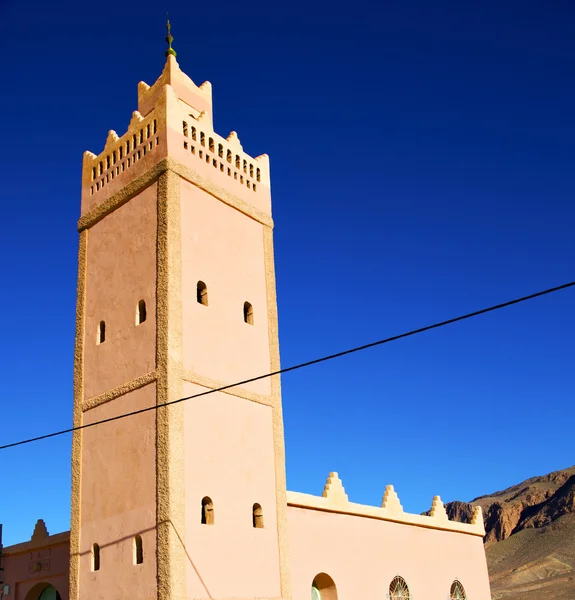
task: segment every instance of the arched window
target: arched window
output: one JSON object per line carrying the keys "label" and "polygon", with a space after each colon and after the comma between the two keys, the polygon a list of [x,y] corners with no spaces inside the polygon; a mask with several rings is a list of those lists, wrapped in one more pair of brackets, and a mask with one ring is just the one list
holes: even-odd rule
{"label": "arched window", "polygon": [[143,299],[138,302],[136,314],[136,325],[140,325],[142,323],[146,321],[147,315],[146,308],[146,304],[144,300]]}
{"label": "arched window", "polygon": [[210,136],[209,141],[209,150],[210,152],[214,152],[215,150],[213,137],[212,139]]}
{"label": "arched window", "polygon": [[325,573],[319,573],[314,579],[312,583],[311,594],[311,600],[337,600],[337,590],[333,579]]}
{"label": "arched window", "polygon": [[98,544],[94,543],[92,547],[92,571],[96,571],[100,570],[100,548]]}
{"label": "arched window", "polygon": [[106,337],[106,328],[105,323],[104,321],[100,321],[97,332],[97,344],[100,344],[104,342]]}
{"label": "arched window", "polygon": [[208,497],[204,497],[202,500],[202,508],[201,523],[209,525],[214,524],[214,509],[212,500]]}
{"label": "arched window", "polygon": [[452,584],[450,590],[450,600],[466,600],[466,596],[464,588],[462,584],[456,579]]}
{"label": "arched window", "polygon": [[204,132],[200,132],[200,142],[202,146],[205,146],[205,136]]}
{"label": "arched window", "polygon": [[255,503],[252,510],[253,518],[253,528],[264,528],[263,513],[262,508],[260,504]]}
{"label": "arched window", "polygon": [[188,137],[188,123],[185,121],[182,122],[183,131],[183,135],[187,137]]}
{"label": "arched window", "polygon": [[223,146],[220,142],[220,144],[218,144],[218,156],[221,158],[223,158]]}
{"label": "arched window", "polygon": [[140,535],[136,535],[134,538],[134,564],[138,565],[143,563],[143,546],[142,539]]}
{"label": "arched window", "polygon": [[389,596],[390,600],[410,600],[410,594],[408,586],[405,580],[401,576],[396,576],[392,581],[389,588]]}
{"label": "arched window", "polygon": [[208,295],[207,288],[206,284],[202,281],[197,281],[197,302],[205,306],[209,305],[208,304]]}
{"label": "arched window", "polygon": [[244,320],[247,323],[253,325],[254,323],[253,307],[250,303],[246,301],[243,308]]}

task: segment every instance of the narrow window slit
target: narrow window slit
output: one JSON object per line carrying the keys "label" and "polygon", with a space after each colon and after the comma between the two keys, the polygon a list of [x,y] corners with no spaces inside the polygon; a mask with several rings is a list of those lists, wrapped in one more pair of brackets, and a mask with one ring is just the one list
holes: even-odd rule
{"label": "narrow window slit", "polygon": [[134,538],[134,564],[138,565],[143,563],[143,544],[142,539],[140,535],[136,535]]}
{"label": "narrow window slit", "polygon": [[138,302],[136,314],[136,325],[139,325],[146,321],[147,315],[146,304],[144,300],[143,299]]}
{"label": "narrow window slit", "polygon": [[256,528],[264,528],[263,513],[262,508],[260,504],[256,503],[252,507],[253,527]]}
{"label": "narrow window slit", "polygon": [[208,293],[206,284],[202,281],[197,281],[197,302],[205,306],[208,306]]}
{"label": "narrow window slit", "polygon": [[98,544],[94,543],[92,547],[92,571],[99,571],[100,569],[100,548]]}
{"label": "narrow window slit", "polygon": [[254,320],[253,307],[250,303],[246,301],[244,304],[243,310],[244,318],[244,322],[249,324],[252,325],[254,324]]}
{"label": "narrow window slit", "polygon": [[212,500],[208,497],[204,497],[202,500],[202,505],[201,522],[202,524],[211,525],[215,523],[214,514],[214,508]]}
{"label": "narrow window slit", "polygon": [[104,342],[106,338],[106,326],[104,321],[100,321],[97,332],[97,344],[100,344]]}

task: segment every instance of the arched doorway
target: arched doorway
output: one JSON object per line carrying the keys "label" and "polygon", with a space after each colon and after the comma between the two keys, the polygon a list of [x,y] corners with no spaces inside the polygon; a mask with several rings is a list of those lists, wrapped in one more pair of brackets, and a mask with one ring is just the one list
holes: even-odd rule
{"label": "arched doorway", "polygon": [[39,583],[30,590],[26,596],[25,600],[61,600],[61,597],[55,587],[50,584],[44,583]]}

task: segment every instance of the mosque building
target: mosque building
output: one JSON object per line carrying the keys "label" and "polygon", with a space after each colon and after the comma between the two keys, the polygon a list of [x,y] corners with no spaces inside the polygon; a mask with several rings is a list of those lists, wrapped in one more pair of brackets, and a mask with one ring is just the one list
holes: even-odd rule
{"label": "mosque building", "polygon": [[[392,486],[387,486],[379,508],[351,502],[337,473],[330,473],[321,496],[287,491],[280,377],[257,378],[280,368],[269,166],[268,155],[248,156],[234,131],[224,138],[214,132],[211,83],[195,84],[179,67],[169,31],[164,71],[153,85],[138,84],[138,107],[122,137],[110,130],[102,153],[85,152],[83,160],[74,378],[74,426],[104,423],[75,431],[72,446],[71,531],[52,535],[39,519],[30,540],[3,549],[0,597],[12,600],[311,600],[436,600],[490,600],[482,511],[477,506],[471,523],[450,522],[439,496],[434,497],[429,516],[405,513]],[[167,404],[193,395],[191,400]]]}

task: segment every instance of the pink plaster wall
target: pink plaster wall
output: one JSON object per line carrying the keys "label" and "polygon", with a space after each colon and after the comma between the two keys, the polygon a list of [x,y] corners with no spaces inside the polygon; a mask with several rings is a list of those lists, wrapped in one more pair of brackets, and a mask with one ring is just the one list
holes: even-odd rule
{"label": "pink plaster wall", "polygon": [[[85,400],[154,370],[155,366],[155,339],[156,233],[157,213],[156,204],[157,184],[154,184],[93,226],[88,232],[88,263],[87,267],[84,372]],[[137,304],[140,299],[146,300],[147,320],[137,327],[135,321]],[[106,341],[97,345],[97,326],[102,319],[106,324]]]}
{"label": "pink plaster wall", "polygon": [[[11,590],[7,600],[37,600],[40,591],[46,586],[41,584],[49,584],[55,587],[63,600],[69,600],[69,538],[67,534],[57,534],[51,537],[59,541],[50,543],[50,537],[45,544],[37,545],[30,542],[18,545],[17,551],[13,552],[10,547],[5,547],[4,569],[4,582],[10,585]],[[42,563],[41,571],[35,572],[32,567],[37,563]],[[30,593],[34,589],[38,594]],[[29,592],[31,597],[27,598]]]}
{"label": "pink plaster wall", "polygon": [[[271,408],[224,393],[219,393],[186,402],[184,406],[185,441],[186,541],[188,555],[187,588],[189,598],[277,598],[280,594],[274,456]],[[215,524],[210,525],[201,524],[201,500],[208,495],[214,503]],[[263,506],[264,529],[253,528],[252,509],[254,502]],[[183,395],[190,395],[206,389],[186,382]]]}
{"label": "pink plaster wall", "polygon": [[[181,186],[182,288],[183,302],[183,367],[213,380],[231,383],[270,372],[270,361],[264,259],[263,226],[257,222],[182,179]],[[196,298],[196,287],[199,279],[208,287],[208,306],[199,305]],[[261,394],[270,394],[270,379],[265,379],[246,385],[246,388]],[[244,322],[243,308],[245,300],[254,307],[254,326]]]}
{"label": "pink plaster wall", "polygon": [[[149,412],[85,429],[83,433],[81,494],[80,561],[80,581],[81,597],[93,600],[108,600],[112,598],[153,598],[155,593],[156,579],[155,553],[156,543],[156,411]],[[84,413],[84,422],[89,423],[154,405],[156,401],[156,384],[151,384]],[[140,565],[134,565],[133,554],[134,537],[137,533],[143,538],[144,562]],[[91,571],[91,549],[94,543],[100,544],[101,566],[98,572]]]}
{"label": "pink plaster wall", "polygon": [[392,579],[398,574],[407,581],[414,599],[443,600],[449,597],[450,584],[457,578],[463,585],[470,600],[491,600],[490,589],[482,537],[413,526],[355,516],[289,507],[288,522],[293,600],[308,600],[313,578],[322,571],[334,579],[339,600],[358,598],[386,598]]}

